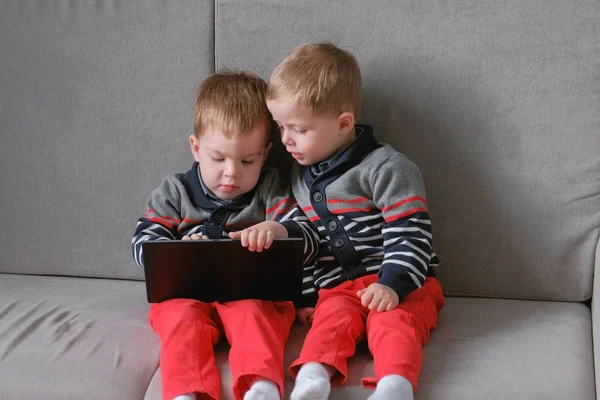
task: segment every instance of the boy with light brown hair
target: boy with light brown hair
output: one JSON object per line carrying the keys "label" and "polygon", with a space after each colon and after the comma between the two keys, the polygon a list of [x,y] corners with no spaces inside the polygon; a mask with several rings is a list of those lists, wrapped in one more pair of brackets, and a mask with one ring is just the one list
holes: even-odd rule
{"label": "boy with light brown hair", "polygon": [[[189,172],[168,175],[147,200],[147,213],[138,220],[132,243],[133,257],[143,267],[142,243],[146,241],[233,238],[235,231],[259,223],[248,236],[254,241],[249,250],[259,251],[269,247],[276,237],[303,237],[300,226],[288,220],[289,229],[273,221],[286,213],[293,201],[289,195],[289,188],[273,168],[262,168],[272,145],[270,135],[272,123],[265,101],[266,83],[256,75],[248,73],[221,72],[210,75],[201,85],[196,95],[194,133],[188,138],[195,162]],[[161,339],[160,365],[164,400],[181,400],[220,399],[220,380],[213,348],[224,335],[231,347],[229,356],[234,398],[238,400],[280,400],[283,396],[283,351],[295,314],[292,302],[272,302],[249,299],[224,303],[205,303],[190,299],[174,299],[150,305],[149,322]]]}
{"label": "boy with light brown hair", "polygon": [[285,218],[309,218],[321,243],[315,263],[305,269],[303,303],[297,305],[297,315],[302,324],[312,324],[299,357],[289,369],[296,381],[291,400],[315,400],[328,398],[331,384],[342,385],[348,377],[347,361],[354,353],[357,342],[366,337],[373,356],[376,377],[363,379],[363,386],[376,388],[370,400],[413,399],[422,362],[422,347],[427,341],[445,301],[434,271],[438,261],[432,246],[431,224],[427,210],[425,191],[419,168],[406,157],[388,145],[376,142],[371,126],[355,124],[361,112],[362,80],[358,63],[352,54],[329,43],[304,44],[293,50],[272,73],[267,93],[267,105],[280,129],[283,144],[296,161],[292,175],[292,191],[299,206]]}

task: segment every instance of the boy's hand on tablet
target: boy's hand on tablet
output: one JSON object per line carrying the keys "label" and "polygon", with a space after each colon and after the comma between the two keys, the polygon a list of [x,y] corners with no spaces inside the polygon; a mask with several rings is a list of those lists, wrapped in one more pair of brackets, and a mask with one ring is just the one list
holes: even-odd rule
{"label": "boy's hand on tablet", "polygon": [[300,325],[306,326],[311,325],[313,321],[314,313],[315,309],[311,307],[307,307],[305,308],[301,308],[297,310],[296,309],[296,314],[298,321],[302,324]]}
{"label": "boy's hand on tablet", "polygon": [[360,290],[356,293],[361,299],[362,305],[372,311],[375,310],[379,312],[394,310],[399,305],[399,298],[397,293],[389,287],[379,283],[373,283],[365,289]]}
{"label": "boy's hand on tablet", "polygon": [[268,249],[276,238],[287,238],[288,236],[287,229],[280,223],[273,221],[265,221],[240,231],[232,232],[229,233],[229,237],[233,239],[240,239],[242,246],[246,247],[251,251],[255,251],[260,252],[264,249]]}
{"label": "boy's hand on tablet", "polygon": [[209,239],[208,236],[204,235],[193,234],[191,235],[186,235],[182,237],[182,240],[207,240]]}

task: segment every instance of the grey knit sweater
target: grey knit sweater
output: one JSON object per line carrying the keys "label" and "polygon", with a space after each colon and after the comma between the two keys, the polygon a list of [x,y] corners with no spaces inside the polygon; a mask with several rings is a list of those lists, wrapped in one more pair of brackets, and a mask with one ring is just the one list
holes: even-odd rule
{"label": "grey knit sweater", "polygon": [[376,273],[381,283],[394,289],[402,300],[412,291],[422,286],[427,276],[434,276],[434,269],[439,263],[432,246],[431,222],[427,210],[425,190],[419,168],[406,157],[388,145],[379,144],[373,136],[372,127],[365,125],[356,125],[358,137],[350,147],[327,162],[310,167],[295,165],[292,174],[292,189],[298,205],[285,215],[281,222],[292,221],[312,222],[312,236],[318,240],[319,251],[314,261],[305,268],[303,293],[305,297],[296,306],[314,306],[318,288],[331,288],[347,280]]}

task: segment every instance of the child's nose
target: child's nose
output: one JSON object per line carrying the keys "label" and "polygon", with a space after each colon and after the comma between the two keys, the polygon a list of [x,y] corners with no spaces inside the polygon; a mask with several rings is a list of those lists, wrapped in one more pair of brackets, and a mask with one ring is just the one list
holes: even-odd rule
{"label": "child's nose", "polygon": [[225,169],[225,175],[229,177],[233,177],[237,175],[238,173],[238,167],[234,164],[236,163],[228,163]]}
{"label": "child's nose", "polygon": [[281,139],[283,144],[286,145],[292,145],[293,143],[289,130],[281,128]]}

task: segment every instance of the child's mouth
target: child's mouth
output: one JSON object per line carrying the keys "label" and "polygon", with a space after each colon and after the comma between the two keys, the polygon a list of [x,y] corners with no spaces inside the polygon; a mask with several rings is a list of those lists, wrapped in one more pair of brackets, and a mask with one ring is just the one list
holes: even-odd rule
{"label": "child's mouth", "polygon": [[238,186],[230,185],[221,185],[221,190],[225,192],[230,192],[238,188],[236,187]]}

